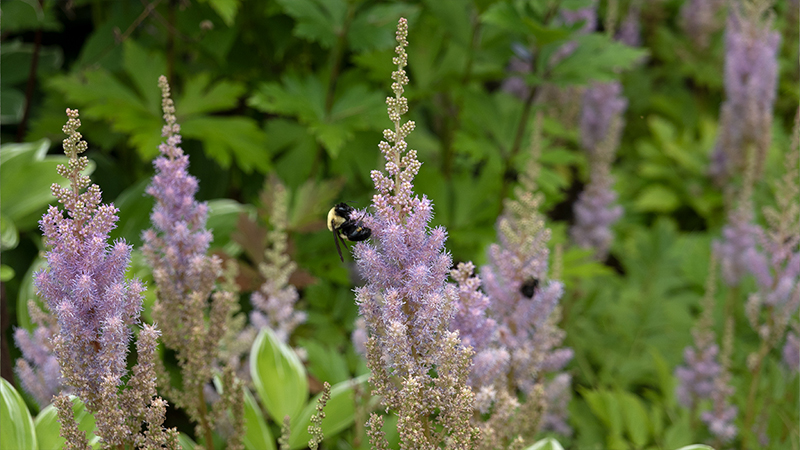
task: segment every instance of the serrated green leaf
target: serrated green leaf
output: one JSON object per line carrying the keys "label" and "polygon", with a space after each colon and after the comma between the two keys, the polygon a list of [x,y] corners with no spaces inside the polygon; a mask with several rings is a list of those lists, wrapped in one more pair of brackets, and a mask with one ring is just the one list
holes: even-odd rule
{"label": "serrated green leaf", "polygon": [[319,380],[324,380],[334,384],[348,380],[350,376],[346,361],[342,353],[338,351],[333,347],[313,340],[307,339],[299,342],[300,347],[304,348],[308,355],[307,361],[309,373]]}
{"label": "serrated green leaf", "polygon": [[22,397],[7,380],[3,379],[0,379],[0,427],[3,431],[0,434],[0,447],[4,449],[38,449],[37,438],[32,418],[28,409]]}
{"label": "serrated green leaf", "polygon": [[244,117],[199,116],[187,119],[181,125],[181,130],[184,137],[198,139],[204,143],[206,155],[215,160],[224,168],[230,167],[235,158],[237,166],[247,173],[255,172],[266,173],[270,168],[270,162],[266,149],[266,137],[254,120]]}
{"label": "serrated green leaf", "polygon": [[[331,396],[324,409],[325,417],[322,421],[321,426],[325,438],[329,439],[353,423],[355,415],[355,386],[361,385],[363,387],[369,379],[369,375],[363,375],[357,378],[339,383],[331,387]],[[309,436],[308,431],[311,417],[316,411],[317,403],[321,396],[321,392],[309,402],[304,409],[291,424],[290,448],[294,450],[304,448],[308,445]]]}
{"label": "serrated green leaf", "polygon": [[304,367],[293,350],[285,344],[279,341],[269,328],[264,328],[259,333],[251,349],[250,358],[250,368],[254,386],[261,401],[271,418],[278,423],[282,423],[285,416],[294,417],[299,413],[305,404],[308,396],[308,383]]}
{"label": "serrated green leaf", "polygon": [[642,448],[650,441],[650,437],[649,433],[652,428],[647,412],[641,400],[634,395],[624,391],[619,391],[616,395],[621,406],[621,410],[627,435],[637,448]]}
{"label": "serrated green leaf", "polygon": [[57,18],[56,2],[39,2],[17,1],[11,1],[3,3],[3,29],[4,33],[13,34],[28,30],[58,31],[62,29],[62,25]]}
{"label": "serrated green leaf", "polygon": [[332,48],[344,27],[348,6],[343,0],[279,0],[278,2],[286,13],[294,18],[297,22],[294,29],[294,35],[317,43],[326,48]]}
{"label": "serrated green leaf", "polygon": [[157,83],[160,76],[167,73],[167,67],[166,60],[162,54],[158,52],[149,51],[137,44],[135,40],[131,39],[126,39],[123,44],[123,63],[127,73],[133,82],[138,92],[138,97],[144,100],[143,103],[144,109],[148,111],[156,111],[160,110],[161,104],[161,92],[157,87]]}
{"label": "serrated green leaf", "polygon": [[637,210],[645,212],[651,212],[668,213],[674,210],[680,206],[680,199],[669,187],[659,184],[650,184],[643,189],[637,197],[634,204]]}
{"label": "serrated green leaf", "polygon": [[236,106],[239,98],[246,90],[242,84],[224,80],[212,84],[209,72],[190,77],[185,83],[182,92],[176,103],[176,108],[179,115],[184,117],[198,114],[230,109]]}
{"label": "serrated green leaf", "polygon": [[282,83],[263,83],[248,101],[248,105],[265,112],[276,113],[296,117],[302,122],[307,124],[321,121],[324,115],[325,90],[322,84],[316,77],[308,76],[302,79],[292,75],[285,75],[282,79]]}
{"label": "serrated green leaf", "polygon": [[615,41],[604,35],[593,33],[572,38],[579,45],[573,52],[550,69],[550,80],[559,86],[574,85],[584,85],[591,81],[603,82],[616,80],[619,76],[619,72],[629,69],[648,54],[646,50],[630,47]]}
{"label": "serrated green leaf", "polygon": [[[54,405],[51,404],[44,407],[36,417],[34,423],[40,450],[59,449],[63,448],[66,443],[65,439],[60,436],[60,424],[58,421],[58,412]],[[96,428],[94,415],[86,410],[83,402],[77,396],[70,396],[74,416],[79,430],[85,433],[90,444],[95,448],[100,448],[100,439],[94,432]]]}
{"label": "serrated green leaf", "polygon": [[528,27],[523,18],[519,10],[510,2],[498,2],[489,7],[481,16],[481,20],[486,23],[496,26],[509,33],[518,33],[523,34],[528,31]]}
{"label": "serrated green leaf", "polygon": [[420,6],[398,3],[396,4],[377,4],[369,6],[363,11],[359,11],[348,28],[347,37],[350,49],[355,52],[363,52],[375,50],[382,50],[392,48],[396,45],[395,30],[399,18],[404,17],[413,24],[420,11]]}

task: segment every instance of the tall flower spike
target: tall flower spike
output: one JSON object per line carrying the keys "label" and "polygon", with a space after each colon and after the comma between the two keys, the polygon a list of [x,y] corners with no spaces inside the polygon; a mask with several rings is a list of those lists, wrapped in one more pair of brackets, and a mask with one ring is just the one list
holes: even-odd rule
{"label": "tall flower spike", "polygon": [[[367,327],[367,363],[372,372],[372,383],[384,406],[397,414],[401,448],[434,448],[446,443],[448,448],[466,449],[474,447],[477,431],[468,424],[472,411],[473,393],[466,384],[472,351],[461,345],[458,333],[447,331],[455,311],[456,292],[454,287],[446,282],[452,259],[443,246],[447,232],[441,227],[430,229],[428,225],[433,213],[430,199],[413,194],[413,180],[421,165],[414,150],[408,150],[405,138],[414,128],[414,121],[402,123],[401,118],[408,110],[407,99],[402,95],[408,80],[405,70],[408,23],[401,17],[397,26],[396,69],[392,75],[394,97],[387,98],[389,116],[394,124],[394,130],[385,130],[379,147],[386,160],[385,172],[375,170],[371,174],[377,192],[373,197],[374,214],[365,214],[364,223],[372,229],[374,243],[358,242],[354,251],[359,270],[367,281],[365,286],[356,289],[356,300]],[[369,421],[371,441],[379,448],[386,446],[380,430],[375,428],[382,420],[374,418]]]}
{"label": "tall flower spike", "polygon": [[[537,190],[538,160],[541,143],[541,125],[542,115],[539,111],[535,116],[530,160],[515,192],[515,199],[506,199],[504,211],[497,223],[498,243],[491,245],[488,252],[489,265],[483,267],[481,271],[487,294],[491,300],[491,316],[498,322],[500,342],[510,353],[509,371],[506,378],[509,383],[503,388],[514,394],[518,389],[529,396],[529,400],[536,401],[535,387],[548,382],[547,374],[558,374],[572,357],[571,349],[558,348],[564,339],[564,332],[556,326],[558,303],[563,293],[563,284],[559,281],[550,279],[548,275],[548,264],[549,252],[547,245],[551,232],[545,227],[543,215],[538,211],[543,197]],[[570,383],[559,382],[564,387]],[[534,287],[528,290],[525,285]],[[558,396],[552,391],[553,398]]]}
{"label": "tall flower spike", "polygon": [[[726,97],[720,112],[720,131],[711,159],[710,173],[721,185],[733,174],[746,171],[745,166],[748,152],[753,152],[754,175],[758,178],[771,138],[772,110],[776,95],[778,68],[777,54],[779,50],[780,34],[776,31],[771,31],[771,18],[763,19],[765,11],[758,8],[748,8],[746,17],[740,8],[734,7],[729,14],[726,27],[724,80]],[[761,2],[765,7],[767,2]]]}
{"label": "tall flower spike", "polygon": [[[238,306],[236,293],[217,288],[215,280],[223,274],[222,263],[218,257],[206,255],[213,235],[205,227],[208,210],[207,204],[197,202],[194,197],[198,187],[198,179],[188,174],[188,157],[179,146],[181,137],[166,77],[160,76],[159,83],[162,93],[162,106],[165,123],[161,133],[167,140],[158,147],[162,155],[154,160],[156,172],[146,192],[157,199],[150,218],[154,227],[143,232],[144,253],[152,268],[158,291],[158,300],[154,306],[153,316],[163,327],[163,343],[175,351],[183,374],[181,390],[170,389],[167,382],[164,387],[175,404],[185,410],[197,427],[197,433],[211,442],[213,424],[208,414],[203,386],[211,380],[214,368],[220,357],[220,343]],[[233,386],[223,386],[224,395],[238,395]],[[229,442],[229,448],[239,446],[238,435]],[[225,399],[232,404],[237,403],[231,399]]]}
{"label": "tall flower spike", "polygon": [[[140,349],[138,363],[126,389],[121,390],[123,377],[127,371],[127,355],[132,333],[130,327],[139,320],[144,287],[138,279],[126,280],[125,274],[130,262],[131,246],[120,240],[108,247],[108,234],[116,226],[117,210],[113,205],[101,204],[101,190],[81,173],[88,166],[88,158],[78,155],[88,148],[77,130],[80,126],[78,111],[67,109],[68,121],[62,130],[69,136],[62,143],[69,159],[68,166],[58,165],[59,174],[70,181],[69,188],[55,184],[50,188],[67,212],[66,217],[59,208],[51,206],[40,222],[46,248],[47,268],[34,273],[34,283],[40,296],[57,316],[58,331],[51,339],[64,380],[84,402],[96,418],[97,434],[107,446],[129,445],[135,442],[148,412],[161,403],[153,387],[142,384],[142,374],[153,361],[153,354]],[[68,423],[72,416],[71,405],[62,395],[56,403],[70,411],[61,411],[60,416]],[[146,326],[140,334],[140,341],[151,339],[155,329]],[[161,445],[175,441],[175,430],[162,435]],[[151,430],[161,429],[161,421],[148,424]],[[64,430],[73,429],[72,424],[65,423]],[[132,396],[141,400],[135,403],[128,401]]]}

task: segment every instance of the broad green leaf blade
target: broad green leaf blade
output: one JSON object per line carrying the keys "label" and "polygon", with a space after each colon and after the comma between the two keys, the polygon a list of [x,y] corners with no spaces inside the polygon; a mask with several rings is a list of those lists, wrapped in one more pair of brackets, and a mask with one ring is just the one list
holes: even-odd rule
{"label": "broad green leaf blade", "polygon": [[33,275],[35,271],[45,268],[47,263],[44,257],[37,256],[20,282],[20,286],[17,298],[17,325],[33,332],[34,326],[31,321],[28,309],[28,301],[33,300],[41,307],[44,303],[36,294],[36,290],[33,284]]}
{"label": "broad green leaf blade", "polygon": [[641,400],[636,396],[628,392],[620,391],[617,396],[621,404],[622,414],[625,426],[626,433],[637,448],[643,448],[649,442],[650,438],[649,432],[652,428],[647,410]]}
{"label": "broad green leaf blade", "polygon": [[210,5],[229,27],[233,25],[240,6],[240,0],[207,0]]}
{"label": "broad green leaf blade", "polygon": [[13,221],[0,213],[0,250],[9,250],[14,248],[18,245],[19,239],[19,233]]}
{"label": "broad green leaf blade", "polygon": [[[57,410],[52,403],[40,411],[34,422],[37,437],[40,450],[58,449],[63,448],[66,442],[64,438],[60,436],[60,425]],[[94,434],[95,426],[95,419],[93,415],[85,409],[84,403],[77,396],[70,396],[73,406],[73,411],[79,430],[88,433],[87,437],[91,446],[98,448],[100,445],[100,438]]]}
{"label": "broad green leaf blade", "polygon": [[339,35],[343,31],[346,18],[348,5],[342,0],[279,0],[278,2],[287,14],[294,18],[296,22],[293,35],[318,43],[323,47],[330,48],[334,45]]}
{"label": "broad green leaf blade", "polygon": [[305,404],[308,396],[308,382],[304,368],[295,352],[287,345],[279,341],[270,328],[265,328],[260,331],[251,349],[250,360],[251,375],[256,392],[271,418],[277,423],[282,423],[285,416],[294,417],[299,413]]}
{"label": "broad green leaf blade", "polygon": [[[365,384],[370,376],[366,374],[357,378],[339,383],[331,387],[331,397],[323,410],[326,416],[322,421],[321,425],[325,439],[330,438],[353,423],[355,415],[355,386]],[[290,447],[292,450],[306,448],[309,438],[308,429],[311,417],[316,412],[317,402],[321,396],[321,392],[311,400],[297,418],[292,421],[291,430]]]}
{"label": "broad green leaf blade", "polygon": [[21,396],[8,381],[4,379],[0,379],[0,429],[3,431],[0,435],[0,448],[7,449],[38,449],[37,439],[32,418],[28,409],[24,401]]}
{"label": "broad green leaf blade", "polygon": [[540,440],[535,443],[527,448],[526,450],[564,450],[562,445],[558,441],[553,438],[546,438],[541,440]]}
{"label": "broad green leaf blade", "polygon": [[246,433],[243,439],[243,444],[247,450],[275,450],[275,440],[265,419],[255,399],[248,389],[245,389],[245,410],[244,414],[246,429]]}
{"label": "broad green leaf blade", "polygon": [[636,198],[635,205],[637,210],[644,212],[651,212],[668,213],[673,211],[680,206],[680,200],[674,191],[668,187],[661,184],[650,184],[643,189]]}
{"label": "broad green leaf blade", "polygon": [[194,450],[197,444],[193,441],[191,437],[182,432],[180,432],[178,437],[178,441],[180,445],[183,450]]}

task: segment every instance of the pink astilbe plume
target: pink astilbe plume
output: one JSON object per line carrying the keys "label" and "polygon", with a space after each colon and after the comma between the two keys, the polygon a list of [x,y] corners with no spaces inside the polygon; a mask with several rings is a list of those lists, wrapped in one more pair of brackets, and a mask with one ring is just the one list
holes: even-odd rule
{"label": "pink astilbe plume", "polygon": [[61,392],[68,393],[69,388],[64,385],[64,380],[61,376],[59,363],[54,352],[52,338],[58,331],[57,317],[41,309],[34,301],[30,300],[27,305],[32,322],[36,327],[31,333],[23,328],[17,328],[14,332],[15,341],[23,356],[17,360],[15,370],[23,387],[36,401],[41,408],[52,402],[53,396]]}
{"label": "pink astilbe plume", "polygon": [[[710,174],[721,184],[734,174],[745,172],[746,164],[752,164],[756,179],[760,173],[771,138],[772,110],[776,95],[778,71],[778,53],[781,36],[778,31],[771,30],[772,18],[762,19],[767,2],[761,2],[761,6],[746,4],[747,8],[736,3],[728,17],[725,34],[725,56],[724,79],[726,98],[720,113],[720,131],[711,160]],[[752,153],[752,163],[748,162],[748,153]],[[741,11],[746,8],[746,14]]]}
{"label": "pink astilbe plume", "polygon": [[[182,385],[180,389],[171,388],[167,381],[162,384],[167,396],[179,407],[185,410],[196,425],[198,434],[210,442],[214,424],[212,418],[218,414],[208,412],[203,387],[211,381],[220,358],[221,342],[229,331],[233,315],[238,307],[237,296],[231,289],[217,286],[216,279],[224,274],[220,257],[206,255],[213,235],[205,228],[208,211],[207,204],[197,202],[194,197],[198,188],[198,180],[187,172],[189,159],[180,147],[181,137],[166,77],[160,76],[159,83],[162,93],[163,116],[166,122],[161,133],[167,140],[158,147],[162,155],[154,160],[156,171],[146,192],[157,200],[150,218],[154,226],[143,233],[144,246],[143,251],[152,268],[157,290],[158,301],[154,305],[153,316],[163,327],[163,343],[175,351],[182,374]],[[230,380],[234,385],[224,387],[222,400],[213,405],[220,408],[225,404],[242,404],[234,397],[243,395],[237,378],[223,375],[222,380]],[[236,431],[228,441],[228,448],[239,448],[241,444],[241,433]],[[240,410],[234,412],[234,428],[240,431],[243,424]]]}
{"label": "pink astilbe plume", "polygon": [[[140,280],[126,280],[125,274],[130,262],[131,246],[120,240],[108,245],[108,234],[116,226],[118,210],[111,204],[101,204],[101,190],[81,173],[88,165],[88,158],[78,155],[88,148],[77,129],[80,125],[77,110],[67,109],[68,121],[63,130],[69,137],[63,141],[64,150],[69,158],[68,166],[58,165],[58,173],[70,181],[70,186],[65,188],[54,183],[50,189],[64,207],[67,216],[57,207],[51,206],[40,222],[46,247],[47,267],[35,273],[34,283],[40,296],[57,318],[58,330],[51,339],[64,381],[94,414],[97,426],[96,433],[107,446],[136,445],[149,434],[158,445],[177,446],[177,431],[164,432],[160,422],[148,423],[146,432],[142,430],[143,423],[157,410],[163,411],[167,405],[156,396],[153,365],[158,330],[145,324],[138,336],[138,362],[125,387],[121,378],[127,374],[127,354],[132,335],[131,326],[139,321],[144,287]],[[74,420],[70,402],[58,400],[63,429],[70,429]],[[70,446],[86,448],[85,435],[69,434]]]}
{"label": "pink astilbe plume", "polygon": [[[558,374],[574,355],[570,349],[559,348],[564,338],[564,332],[557,327],[559,302],[564,290],[562,282],[549,278],[548,265],[550,230],[545,227],[544,216],[538,211],[542,200],[536,184],[540,138],[541,114],[537,114],[534,124],[533,151],[516,193],[516,198],[506,200],[504,211],[497,223],[498,243],[491,245],[488,254],[489,264],[481,269],[487,295],[491,300],[491,316],[498,323],[500,343],[510,352],[510,362],[505,389],[512,393],[521,391],[530,398],[538,394],[536,387],[551,383],[549,375]],[[522,286],[535,280],[536,289],[526,293]],[[569,384],[561,380],[558,385],[568,388]],[[554,398],[558,396],[555,392],[549,392]],[[549,422],[556,423],[555,416]]]}
{"label": "pink astilbe plume", "polygon": [[[359,270],[368,283],[356,290],[356,299],[367,330],[366,354],[375,394],[380,395],[383,406],[397,414],[401,448],[436,448],[446,443],[447,448],[465,449],[474,447],[478,432],[468,422],[472,413],[473,394],[467,383],[472,350],[462,346],[457,332],[448,331],[448,327],[455,312],[457,289],[446,281],[452,260],[444,247],[446,232],[443,227],[428,228],[433,213],[431,200],[413,193],[413,180],[421,165],[414,150],[408,149],[404,138],[414,129],[414,122],[401,123],[401,115],[408,111],[407,99],[402,96],[408,80],[404,68],[407,64],[406,52],[408,25],[403,17],[398,22],[396,56],[393,60],[398,70],[392,73],[394,97],[387,98],[389,116],[396,128],[384,131],[384,139],[379,146],[386,160],[385,172],[374,170],[371,175],[377,192],[373,197],[374,214],[364,216],[364,222],[372,231],[373,243],[361,242],[355,246],[355,255]],[[386,443],[381,436],[382,416],[373,414],[369,422],[373,448],[385,448]]]}

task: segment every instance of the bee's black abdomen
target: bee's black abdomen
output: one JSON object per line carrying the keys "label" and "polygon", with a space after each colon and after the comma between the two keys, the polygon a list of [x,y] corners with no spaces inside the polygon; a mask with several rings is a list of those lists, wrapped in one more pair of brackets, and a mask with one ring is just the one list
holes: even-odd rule
{"label": "bee's black abdomen", "polygon": [[521,285],[520,289],[520,293],[525,297],[531,299],[535,294],[539,284],[539,280],[535,278],[529,278]]}

